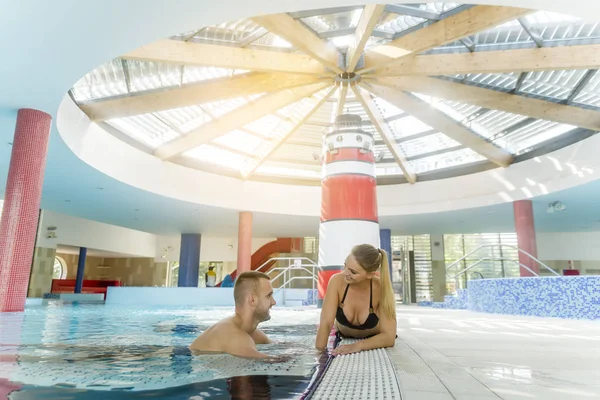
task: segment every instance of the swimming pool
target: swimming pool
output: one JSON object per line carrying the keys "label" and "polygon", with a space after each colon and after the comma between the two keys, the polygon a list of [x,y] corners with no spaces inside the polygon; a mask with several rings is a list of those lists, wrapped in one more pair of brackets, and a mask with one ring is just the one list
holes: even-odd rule
{"label": "swimming pool", "polygon": [[11,313],[0,315],[0,400],[6,398],[13,400],[58,399],[116,399],[149,397],[183,399],[224,398],[281,399],[296,398],[305,391],[316,367],[324,356],[314,349],[314,339],[320,310],[311,307],[298,309],[272,308],[272,319],[260,325],[269,336],[275,344],[259,346],[259,350],[271,354],[288,354],[292,358],[285,363],[273,364],[236,358],[226,355],[192,356],[187,347],[195,337],[215,322],[233,313],[233,307],[203,308],[140,308],[92,304],[51,303],[45,306],[28,307],[24,313]]}

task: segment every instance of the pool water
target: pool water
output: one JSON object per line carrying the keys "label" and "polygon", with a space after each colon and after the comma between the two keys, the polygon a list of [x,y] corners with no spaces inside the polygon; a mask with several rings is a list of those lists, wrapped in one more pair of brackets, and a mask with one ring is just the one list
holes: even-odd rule
{"label": "pool water", "polygon": [[24,313],[11,313],[0,315],[0,399],[132,399],[145,397],[184,399],[222,398],[281,399],[298,398],[305,390],[316,368],[324,357],[313,348],[319,314],[316,308],[289,309],[275,307],[271,312],[271,320],[259,326],[276,343],[258,346],[260,351],[274,355],[290,355],[289,361],[275,364],[242,359],[226,355],[211,355],[193,356],[188,349],[189,344],[203,331],[217,321],[233,314],[233,307],[195,309],[191,308],[174,308],[148,309],[97,304],[66,304],[57,302],[42,306],[28,307]]}

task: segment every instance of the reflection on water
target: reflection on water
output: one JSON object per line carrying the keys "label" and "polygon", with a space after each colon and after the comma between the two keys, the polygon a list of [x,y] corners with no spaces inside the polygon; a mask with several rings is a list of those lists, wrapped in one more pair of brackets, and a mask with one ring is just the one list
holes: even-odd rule
{"label": "reflection on water", "polygon": [[289,393],[280,397],[272,397],[273,390],[281,395],[280,384],[292,388],[305,386],[319,360],[319,354],[313,347],[319,310],[299,310],[273,309],[271,320],[260,327],[277,343],[259,346],[259,350],[269,354],[293,356],[289,361],[277,365],[220,354],[193,356],[187,346],[209,326],[232,313],[232,308],[194,309],[176,308],[155,310],[96,305],[39,307],[29,309],[23,314],[0,315],[0,400],[3,400],[3,387],[16,384],[22,387],[11,395],[11,399],[68,398],[96,398],[92,396],[111,393],[110,397],[96,397],[112,399],[113,393],[130,396],[144,392],[164,398],[164,389],[177,398],[203,397],[200,392],[211,393],[212,398],[228,398],[243,388],[257,398],[288,398]]}
{"label": "reflection on water", "polygon": [[14,392],[10,396],[10,400],[39,400],[43,399],[52,400],[105,400],[146,399],[150,398],[184,400],[219,399],[252,400],[296,399],[305,391],[310,379],[303,376],[281,376],[257,375],[255,376],[245,376],[202,382],[159,390],[145,391],[134,391],[123,389],[109,392],[105,391],[52,387],[40,387],[27,385]]}

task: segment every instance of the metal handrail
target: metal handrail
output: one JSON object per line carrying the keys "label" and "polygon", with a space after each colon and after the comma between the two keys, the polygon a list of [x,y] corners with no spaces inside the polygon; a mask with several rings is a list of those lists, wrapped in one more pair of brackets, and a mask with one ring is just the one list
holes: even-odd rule
{"label": "metal handrail", "polygon": [[[561,276],[537,258],[525,251],[513,245],[503,244],[489,244],[485,245],[482,245],[465,255],[451,264],[446,268],[446,272],[448,275],[448,270],[452,268],[476,252],[484,248],[489,248],[500,247],[498,248],[506,247],[516,249],[520,253],[524,254],[555,275],[558,276]],[[538,274],[534,273],[528,268],[522,265],[525,268],[536,276],[540,276]],[[503,260],[514,261],[514,260],[499,258],[501,259],[490,259],[493,260]],[[463,273],[467,270],[463,270],[462,273]]]}
{"label": "metal handrail", "polygon": [[272,282],[279,278],[280,276],[285,274],[290,269],[298,271],[299,270],[303,270],[314,276],[314,272],[307,269],[303,267],[298,267],[291,265],[293,266],[284,267],[286,268],[280,267],[271,269],[271,271],[281,270],[283,272],[281,272],[277,275],[271,279]]}
{"label": "metal handrail", "polygon": [[304,260],[309,262],[309,265],[313,266],[317,266],[318,265],[314,261],[309,258],[305,257],[273,257],[275,258],[270,258],[262,264],[257,268],[256,267],[256,271],[259,271],[273,261],[281,261],[286,260],[290,261],[295,260]]}
{"label": "metal handrail", "polygon": [[492,260],[491,258],[487,257],[486,258],[482,258],[469,266],[462,270],[451,278],[452,279],[456,280],[460,275],[462,275],[478,265],[483,262]]}
{"label": "metal handrail", "polygon": [[481,272],[477,271],[476,271],[471,274],[478,274],[480,277],[480,279],[485,279],[485,278]]}
{"label": "metal handrail", "polygon": [[274,289],[274,294],[283,289],[286,289],[286,285],[295,280],[312,280],[317,283],[318,283],[318,279],[316,277],[312,276],[294,276],[296,277],[292,277],[285,282],[278,288]]}
{"label": "metal handrail", "polygon": [[[306,257],[275,257],[268,260],[256,269],[256,271],[263,269],[268,265],[275,261],[288,261],[288,265],[285,267],[279,267],[271,268],[268,272],[281,271],[277,275],[271,278],[271,282],[273,283],[283,275],[283,282],[279,287],[274,289],[274,294],[283,289],[288,289],[290,284],[294,281],[299,280],[311,280],[313,291],[318,283],[318,272],[321,268],[317,263]],[[298,271],[301,270],[310,274],[307,276],[288,276],[289,271]],[[285,303],[286,292],[284,290],[283,295],[283,302]],[[296,263],[299,261],[308,261],[308,263]]]}
{"label": "metal handrail", "polygon": [[[453,275],[452,279],[456,280],[459,276],[465,273],[479,264],[484,261],[493,261],[498,260],[498,259],[486,257],[479,260],[474,263],[468,267],[464,269],[454,276]],[[505,260],[517,262],[518,264],[530,272],[537,277],[539,277],[539,275],[533,271],[528,267],[516,261],[508,259]]]}

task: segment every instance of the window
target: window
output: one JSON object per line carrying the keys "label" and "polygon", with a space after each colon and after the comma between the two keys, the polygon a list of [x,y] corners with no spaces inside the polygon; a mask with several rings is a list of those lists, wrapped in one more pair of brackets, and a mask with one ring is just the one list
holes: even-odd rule
{"label": "window", "polygon": [[414,251],[416,296],[417,301],[431,301],[433,297],[431,250],[430,235],[416,235],[414,236],[392,236],[391,240],[393,257],[393,281],[397,282],[398,278],[403,279],[408,276],[405,270],[400,271],[403,261],[408,260],[408,254],[405,252]]}
{"label": "window", "polygon": [[[213,267],[217,275],[217,283],[221,282],[223,278],[223,262],[216,262],[213,261],[209,262],[200,262],[199,267],[198,283],[198,287],[205,287],[206,284],[205,279],[205,275],[208,270],[208,266]],[[179,266],[179,262],[173,262],[169,264],[169,271],[167,281],[167,286],[172,287],[178,287]]]}
{"label": "window", "polygon": [[168,278],[167,286],[170,287],[177,287],[178,283],[179,266],[179,262],[170,262],[168,265]]}
{"label": "window", "polygon": [[[458,283],[449,278],[447,285],[450,293],[457,283],[460,287],[466,287],[467,280],[481,278],[519,277],[518,253],[515,248],[499,245],[510,245],[516,247],[517,243],[516,233],[480,233],[478,234],[454,234],[444,235],[444,254],[446,267],[448,271],[448,277],[454,276],[475,263],[479,263],[466,273],[459,276]],[[466,257],[449,269],[447,268],[464,257]]]}
{"label": "window", "polygon": [[67,275],[67,267],[65,262],[62,258],[58,257],[55,257],[54,262],[52,279],[66,279]]}
{"label": "window", "polygon": [[304,252],[303,256],[307,257],[313,260],[316,260],[318,256],[318,239],[315,237],[304,237]]}

